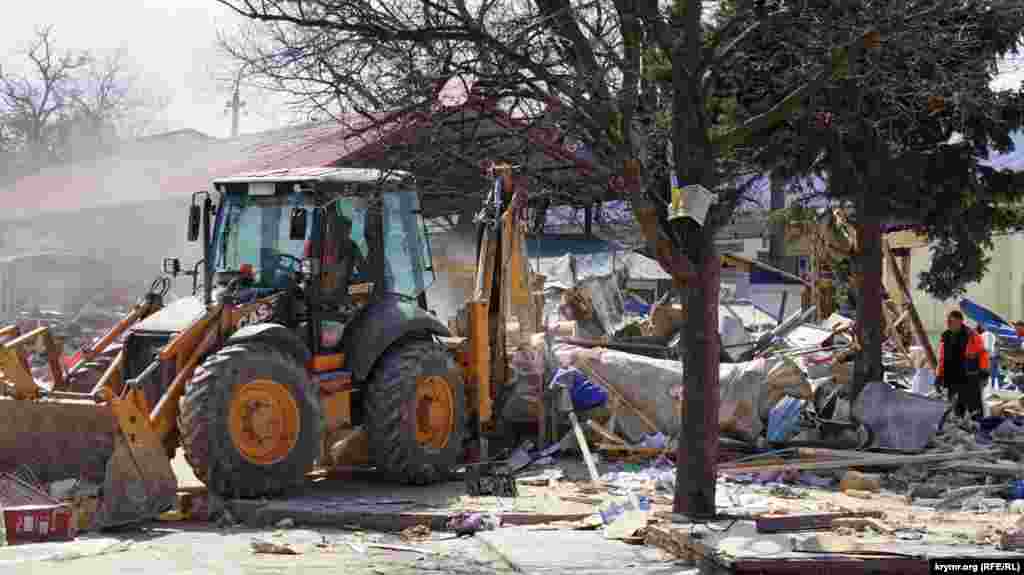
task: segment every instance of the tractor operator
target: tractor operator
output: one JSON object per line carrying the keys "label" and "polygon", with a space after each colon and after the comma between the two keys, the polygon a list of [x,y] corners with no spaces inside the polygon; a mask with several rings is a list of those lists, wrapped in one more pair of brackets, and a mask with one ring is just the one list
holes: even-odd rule
{"label": "tractor operator", "polygon": [[947,329],[941,336],[936,384],[939,389],[945,388],[951,401],[954,401],[954,412],[958,417],[982,412],[982,387],[987,380],[990,367],[989,356],[980,335],[964,324],[964,315],[958,310],[952,310],[947,317]]}

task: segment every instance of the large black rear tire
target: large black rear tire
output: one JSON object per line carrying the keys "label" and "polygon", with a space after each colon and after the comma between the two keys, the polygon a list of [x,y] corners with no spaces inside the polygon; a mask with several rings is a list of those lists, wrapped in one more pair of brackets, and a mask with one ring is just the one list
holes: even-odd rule
{"label": "large black rear tire", "polygon": [[[461,457],[465,435],[465,394],[462,375],[449,351],[442,345],[430,339],[407,339],[392,345],[378,360],[369,378],[365,396],[365,413],[371,460],[379,469],[398,481],[419,485],[437,482],[448,478]],[[429,426],[428,418],[437,423],[429,438],[422,437],[424,426]],[[441,415],[433,420],[429,415],[434,404]]]}
{"label": "large black rear tire", "polygon": [[[323,427],[318,390],[303,368],[290,356],[262,343],[249,342],[225,347],[209,357],[196,371],[180,402],[178,426],[185,456],[197,477],[211,490],[224,497],[249,498],[278,495],[304,483],[305,475],[312,469],[319,454]],[[285,398],[285,410],[299,419],[289,428],[278,416],[275,432],[267,443],[283,442],[285,451],[275,451],[269,456],[247,455],[243,446],[232,433],[232,408],[239,409],[241,397],[260,397],[239,390],[255,382]],[[257,409],[250,406],[249,417]],[[271,408],[270,413],[279,414]]]}

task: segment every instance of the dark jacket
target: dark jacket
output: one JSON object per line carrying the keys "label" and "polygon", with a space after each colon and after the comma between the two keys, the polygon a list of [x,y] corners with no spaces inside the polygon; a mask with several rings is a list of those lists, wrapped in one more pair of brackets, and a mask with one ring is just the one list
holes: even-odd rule
{"label": "dark jacket", "polygon": [[947,384],[954,381],[961,381],[969,377],[975,377],[987,373],[990,369],[990,359],[988,353],[984,348],[983,340],[977,332],[965,326],[957,334],[948,330],[942,334],[939,353],[937,376]]}

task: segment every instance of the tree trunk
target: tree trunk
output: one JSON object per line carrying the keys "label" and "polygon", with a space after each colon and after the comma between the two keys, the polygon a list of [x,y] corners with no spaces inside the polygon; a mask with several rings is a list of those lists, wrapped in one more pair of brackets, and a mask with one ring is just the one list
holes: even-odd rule
{"label": "tree trunk", "polygon": [[697,277],[688,290],[687,305],[688,315],[684,334],[685,348],[683,357],[684,383],[683,415],[677,453],[676,479],[673,511],[697,520],[716,516],[715,495],[719,441],[719,367],[718,306],[720,286],[720,259],[714,244],[704,247],[703,256],[696,267]]}
{"label": "tree trunk", "polygon": [[852,397],[856,398],[867,383],[882,381],[882,348],[883,326],[882,297],[882,239],[879,209],[877,205],[879,195],[869,190],[862,190],[857,222],[860,253],[856,254],[861,272],[861,283],[858,300],[858,309],[857,320],[862,348],[856,363]]}
{"label": "tree trunk", "polygon": [[[770,243],[770,263],[775,266],[781,269],[786,269],[783,259],[785,251],[785,240],[786,222],[778,217],[772,224]],[[784,181],[778,176],[774,174],[770,176],[770,208],[773,212],[777,210],[781,210],[785,208],[785,190]]]}

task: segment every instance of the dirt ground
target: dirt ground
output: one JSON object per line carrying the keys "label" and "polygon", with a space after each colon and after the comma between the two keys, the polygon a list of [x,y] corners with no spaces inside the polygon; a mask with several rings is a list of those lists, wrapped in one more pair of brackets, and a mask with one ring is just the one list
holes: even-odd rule
{"label": "dirt ground", "polygon": [[[184,527],[157,527],[121,536],[85,536],[73,542],[20,545],[0,548],[0,572],[32,575],[96,573],[190,575],[276,575],[344,572],[348,575],[387,575],[409,573],[431,573],[447,575],[499,575],[513,572],[510,566],[476,538],[453,539],[449,534],[434,534],[432,541],[407,542],[394,535],[296,527],[288,529],[255,530],[192,525]],[[287,546],[299,554],[287,555],[255,553],[252,546],[254,541]],[[394,545],[416,550],[374,549],[373,545]]]}

